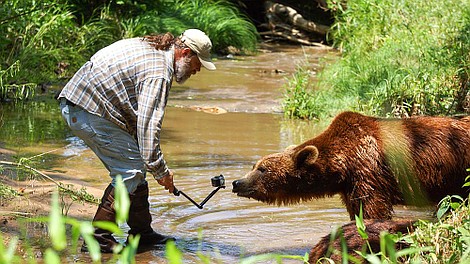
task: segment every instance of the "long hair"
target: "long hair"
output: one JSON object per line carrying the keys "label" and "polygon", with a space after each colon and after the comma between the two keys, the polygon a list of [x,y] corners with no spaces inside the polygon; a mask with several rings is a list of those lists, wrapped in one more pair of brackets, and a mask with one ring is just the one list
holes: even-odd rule
{"label": "long hair", "polygon": [[185,44],[181,42],[180,38],[179,37],[175,37],[169,32],[168,32],[164,34],[152,35],[148,35],[143,37],[143,40],[147,41],[153,47],[158,50],[167,50],[174,46],[181,48],[185,47]]}

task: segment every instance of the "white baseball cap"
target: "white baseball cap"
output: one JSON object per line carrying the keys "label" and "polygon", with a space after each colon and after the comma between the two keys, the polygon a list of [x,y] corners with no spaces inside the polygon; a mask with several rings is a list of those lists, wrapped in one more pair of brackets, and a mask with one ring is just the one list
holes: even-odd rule
{"label": "white baseball cap", "polygon": [[215,70],[216,68],[214,64],[212,63],[210,51],[212,47],[211,41],[207,35],[202,31],[198,29],[187,29],[181,34],[180,38],[183,43],[189,47],[192,51],[196,53],[201,63],[206,69],[211,70]]}

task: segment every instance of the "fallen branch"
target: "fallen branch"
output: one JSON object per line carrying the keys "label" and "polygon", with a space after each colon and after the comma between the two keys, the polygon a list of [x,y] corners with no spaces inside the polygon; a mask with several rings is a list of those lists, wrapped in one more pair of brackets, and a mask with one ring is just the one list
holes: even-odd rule
{"label": "fallen branch", "polygon": [[18,216],[32,216],[35,214],[31,213],[24,212],[10,211],[0,211],[1,215],[7,216],[5,215]]}
{"label": "fallen branch", "polygon": [[258,33],[262,36],[264,36],[271,35],[284,38],[290,41],[296,42],[304,45],[315,46],[327,49],[334,49],[331,47],[317,42],[313,42],[303,39],[297,38],[291,35],[286,34],[281,32],[273,31],[269,31],[265,32],[262,32]]}
{"label": "fallen branch", "polygon": [[267,10],[267,17],[269,18],[270,22],[273,26],[277,26],[278,19],[282,20],[287,23],[297,27],[308,32],[311,32],[322,35],[326,35],[330,28],[329,26],[324,25],[316,23],[312,21],[306,19],[301,16],[297,11],[291,7],[269,1],[266,1],[265,5]]}
{"label": "fallen branch", "polygon": [[41,176],[47,180],[57,185],[59,189],[66,193],[75,200],[81,200],[95,204],[98,203],[98,199],[97,199],[92,195],[88,193],[82,187],[82,189],[78,191],[72,188],[69,188],[70,185],[66,185],[62,183],[55,180],[49,176],[42,172],[36,169],[24,164],[14,162],[4,161],[0,161],[0,164],[20,167],[21,166],[32,171],[37,174]]}
{"label": "fallen branch", "polygon": [[47,175],[38,170],[27,165],[14,162],[4,161],[0,161],[0,164],[14,166],[21,166],[27,169],[31,170],[36,173],[40,175],[44,178],[54,183],[58,186],[61,187],[62,184],[53,179]]}

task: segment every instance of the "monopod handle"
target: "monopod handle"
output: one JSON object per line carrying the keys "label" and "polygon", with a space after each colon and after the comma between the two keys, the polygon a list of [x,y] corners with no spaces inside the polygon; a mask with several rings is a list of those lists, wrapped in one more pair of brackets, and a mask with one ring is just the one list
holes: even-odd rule
{"label": "monopod handle", "polygon": [[217,191],[222,188],[225,188],[225,181],[223,175],[222,175],[212,178],[212,185],[217,188],[212,191],[203,201],[199,204],[196,202],[182,191],[178,190],[175,186],[173,192],[174,196],[178,196],[182,195],[195,205],[197,207],[200,209],[203,209],[204,204],[210,199],[214,196]]}
{"label": "monopod handle", "polygon": [[183,192],[178,190],[175,187],[174,193],[173,191],[174,195],[179,196],[180,194],[182,195],[195,205],[197,207],[200,209],[204,208],[202,207],[204,206],[200,205],[187,195]]}

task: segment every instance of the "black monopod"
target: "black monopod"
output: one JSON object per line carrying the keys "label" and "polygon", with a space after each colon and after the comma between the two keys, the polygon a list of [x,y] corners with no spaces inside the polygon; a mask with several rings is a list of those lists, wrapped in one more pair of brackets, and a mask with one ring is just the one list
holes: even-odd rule
{"label": "black monopod", "polygon": [[208,200],[214,196],[217,191],[222,188],[225,188],[225,180],[223,175],[219,175],[221,176],[216,176],[212,178],[211,179],[212,186],[217,188],[212,191],[203,201],[199,204],[196,202],[183,192],[179,190],[175,187],[173,193],[175,196],[179,196],[181,194],[194,204],[196,206],[200,209],[202,209],[204,205]]}

